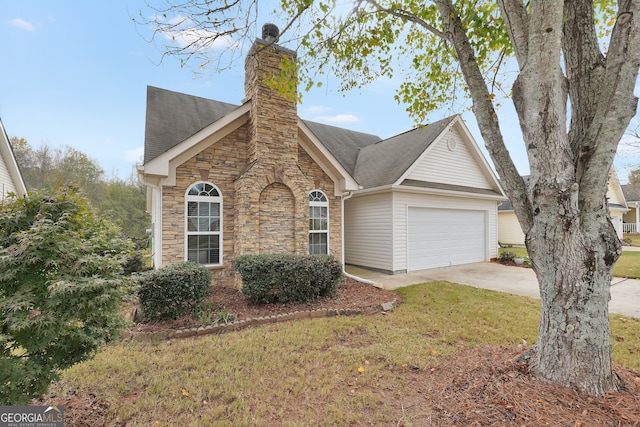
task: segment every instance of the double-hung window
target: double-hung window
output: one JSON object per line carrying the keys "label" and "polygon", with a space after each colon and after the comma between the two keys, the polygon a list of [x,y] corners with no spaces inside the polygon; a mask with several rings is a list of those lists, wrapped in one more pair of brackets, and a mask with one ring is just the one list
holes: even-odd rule
{"label": "double-hung window", "polygon": [[186,225],[185,259],[206,265],[221,265],[222,251],[222,198],[218,189],[212,184],[205,182],[199,182],[189,187],[185,195],[186,209]]}
{"label": "double-hung window", "polygon": [[329,229],[328,206],[328,200],[326,196],[322,191],[315,190],[310,193],[309,198],[310,213],[309,220],[309,254],[328,254],[328,237]]}

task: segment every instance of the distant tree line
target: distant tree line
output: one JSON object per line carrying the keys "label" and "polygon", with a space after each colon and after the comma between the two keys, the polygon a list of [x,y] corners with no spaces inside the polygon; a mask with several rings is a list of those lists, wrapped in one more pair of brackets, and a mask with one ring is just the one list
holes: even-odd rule
{"label": "distant tree line", "polygon": [[81,195],[89,199],[94,209],[101,215],[105,216],[120,227],[125,235],[140,244],[146,240],[146,231],[150,226],[150,216],[145,212],[146,198],[146,189],[133,173],[125,180],[118,178],[107,179],[103,170],[96,161],[77,149],[67,146],[54,149],[44,144],[36,148],[32,147],[25,138],[11,137],[11,144],[28,191],[44,189],[52,190],[63,185],[72,185],[77,187]]}

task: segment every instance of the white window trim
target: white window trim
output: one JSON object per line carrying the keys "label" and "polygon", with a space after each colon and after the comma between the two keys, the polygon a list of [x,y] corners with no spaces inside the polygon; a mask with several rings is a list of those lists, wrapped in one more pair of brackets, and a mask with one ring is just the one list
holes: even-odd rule
{"label": "white window trim", "polygon": [[[309,196],[315,192],[321,193],[327,201],[309,201],[309,207],[315,207],[313,206],[322,207],[326,207],[327,211],[327,226],[326,230],[313,230],[309,229],[309,235],[314,234],[325,233],[327,237],[327,251],[326,255],[330,255],[330,218],[329,199],[324,191],[316,189],[309,191]],[[308,250],[310,254],[310,246]]]}
{"label": "white window trim", "polygon": [[[184,261],[188,261],[188,235],[219,235],[219,263],[213,264],[200,264],[206,267],[218,267],[223,265],[224,257],[224,253],[223,249],[224,245],[223,234],[224,227],[223,220],[223,202],[222,193],[216,185],[207,181],[199,181],[192,184],[185,190],[184,203],[184,228],[183,232],[184,240]],[[218,202],[220,207],[220,231],[216,232],[188,232],[188,201],[197,201]],[[188,194],[191,188],[199,184],[206,184],[210,185],[218,192],[219,196],[196,196]]]}

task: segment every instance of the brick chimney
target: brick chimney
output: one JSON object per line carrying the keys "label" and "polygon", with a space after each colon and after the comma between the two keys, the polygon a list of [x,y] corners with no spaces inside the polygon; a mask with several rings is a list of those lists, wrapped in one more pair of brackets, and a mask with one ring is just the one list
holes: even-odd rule
{"label": "brick chimney", "polygon": [[297,160],[297,102],[294,96],[289,97],[278,93],[277,89],[270,86],[268,80],[274,77],[279,77],[283,74],[282,65],[284,60],[295,60],[296,56],[295,52],[275,44],[279,36],[279,29],[274,24],[264,24],[262,31],[262,38],[255,41],[245,61],[245,89],[246,97],[251,103],[248,152],[250,162],[255,160],[278,163],[288,163],[295,164]]}

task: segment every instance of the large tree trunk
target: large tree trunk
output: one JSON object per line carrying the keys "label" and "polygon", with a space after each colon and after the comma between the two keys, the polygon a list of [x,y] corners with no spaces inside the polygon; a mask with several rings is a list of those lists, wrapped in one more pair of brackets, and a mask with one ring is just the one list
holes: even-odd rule
{"label": "large tree trunk", "polygon": [[548,209],[539,212],[532,228],[527,235],[527,246],[540,286],[541,304],[538,340],[533,348],[524,354],[523,359],[527,359],[533,372],[547,380],[595,395],[618,389],[619,381],[612,366],[608,312],[612,266],[620,255],[620,244],[614,229],[608,218],[607,208],[603,206],[600,210],[575,216],[571,212],[571,206],[557,203],[559,191],[549,193]]}
{"label": "large tree trunk", "polygon": [[[477,64],[464,27],[451,0],[436,0],[447,38],[454,47],[473,100],[473,107],[481,132],[526,236],[527,247],[540,285],[541,313],[538,342],[522,356],[536,374],[545,379],[595,395],[619,389],[619,380],[612,367],[608,307],[613,265],[620,255],[620,243],[610,220],[606,203],[607,181],[618,141],[635,112],[633,88],[638,69],[637,49],[631,47],[638,38],[637,25],[631,26],[630,14],[621,14],[612,36],[611,48],[607,60],[599,53],[590,0],[540,0],[525,6],[521,0],[498,0],[513,44],[520,71],[513,88],[513,101],[518,113],[529,160],[531,174],[526,186],[508,158],[485,82]],[[571,96],[571,132],[567,128],[567,108]],[[638,4],[629,0],[625,6],[637,12]]]}

